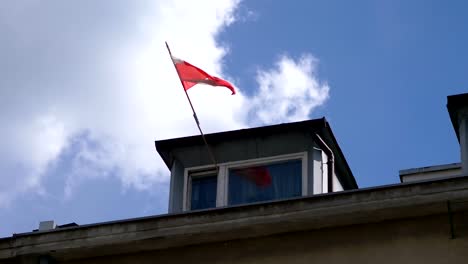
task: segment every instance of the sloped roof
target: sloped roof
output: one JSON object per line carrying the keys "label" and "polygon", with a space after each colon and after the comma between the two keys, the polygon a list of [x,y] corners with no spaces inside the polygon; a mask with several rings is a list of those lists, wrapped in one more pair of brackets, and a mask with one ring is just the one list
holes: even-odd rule
{"label": "sloped roof", "polygon": [[[340,168],[344,168],[345,177],[348,181],[344,183],[350,188],[354,189],[358,188],[357,183],[343,153],[337,142],[328,122],[325,117],[314,119],[297,122],[287,123],[229,131],[207,134],[205,134],[207,142],[211,145],[226,142],[226,140],[237,140],[258,137],[267,136],[295,131],[306,131],[315,133],[320,135],[326,143],[334,152],[336,161]],[[155,141],[155,145],[156,149],[167,166],[170,170],[174,158],[171,152],[175,149],[183,147],[200,146],[204,145],[203,138],[199,135],[193,136],[169,139]]]}

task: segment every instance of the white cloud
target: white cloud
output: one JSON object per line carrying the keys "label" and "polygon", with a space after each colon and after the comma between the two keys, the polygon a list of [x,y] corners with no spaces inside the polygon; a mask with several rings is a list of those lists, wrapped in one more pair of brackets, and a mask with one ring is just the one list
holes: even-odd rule
{"label": "white cloud", "polygon": [[251,100],[251,104],[256,114],[253,118],[262,123],[273,123],[308,119],[309,115],[314,108],[323,104],[329,98],[329,86],[318,81],[316,77],[316,72],[317,60],[310,55],[303,55],[300,59],[296,61],[286,56],[282,56],[276,64],[276,67],[267,71],[259,70],[256,77],[259,87],[258,94]]}
{"label": "white cloud", "polygon": [[[41,182],[52,164],[60,163],[64,152],[71,153],[67,162],[71,165],[64,171],[66,196],[72,196],[73,190],[80,182],[98,177],[118,177],[124,186],[147,190],[157,184],[168,180],[167,170],[155,152],[153,140],[196,134],[197,130],[188,104],[163,42],[168,40],[174,54],[218,76],[227,76],[223,71],[223,58],[228,50],[216,42],[216,35],[234,21],[234,12],[239,3],[234,0],[206,1],[151,1],[147,3],[122,1],[41,2],[32,0],[16,6],[15,1],[3,3],[0,9],[0,58],[0,121],[4,129],[0,130],[0,207],[8,205],[15,197],[26,192],[44,193]],[[315,71],[316,63],[309,54],[296,61],[282,56],[274,69],[260,70],[257,76],[260,88],[254,98],[244,96],[240,87],[237,95],[231,97],[229,89],[199,85],[189,91],[203,127],[208,132],[233,129],[260,124],[305,119],[310,112],[328,98],[328,86],[318,83]]]}

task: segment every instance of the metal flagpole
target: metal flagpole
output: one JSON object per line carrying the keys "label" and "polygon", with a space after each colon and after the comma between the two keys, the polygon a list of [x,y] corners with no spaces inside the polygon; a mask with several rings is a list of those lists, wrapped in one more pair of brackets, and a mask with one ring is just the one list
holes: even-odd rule
{"label": "metal flagpole", "polygon": [[173,62],[175,69],[178,75],[181,82],[181,84],[187,98],[192,110],[194,118],[200,133],[205,144],[210,157],[216,169],[218,169],[217,161],[216,160],[211,148],[210,147],[202,130],[200,126],[200,123],[190,98],[186,90],[185,90],[183,82],[180,76],[179,70],[177,68],[173,60],[172,54],[168,44],[169,43],[165,42],[166,46],[172,62]]}

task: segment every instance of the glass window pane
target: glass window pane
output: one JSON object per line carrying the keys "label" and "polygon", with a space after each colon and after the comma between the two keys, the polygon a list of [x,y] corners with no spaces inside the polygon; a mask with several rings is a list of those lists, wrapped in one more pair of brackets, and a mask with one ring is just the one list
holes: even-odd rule
{"label": "glass window pane", "polygon": [[216,175],[209,175],[211,176],[196,177],[192,177],[191,182],[191,210],[196,210],[216,207],[216,197],[217,179]]}
{"label": "glass window pane", "polygon": [[228,205],[242,204],[255,202],[288,198],[300,196],[302,189],[302,160],[290,160],[266,165],[237,169],[229,169],[229,175],[228,198]]}

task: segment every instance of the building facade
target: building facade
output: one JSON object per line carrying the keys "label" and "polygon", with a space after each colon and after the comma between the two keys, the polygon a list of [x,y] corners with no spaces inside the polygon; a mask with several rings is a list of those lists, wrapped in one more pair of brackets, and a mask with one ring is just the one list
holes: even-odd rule
{"label": "building facade", "polygon": [[200,136],[156,142],[156,148],[171,172],[170,214],[86,225],[53,228],[53,224],[46,223],[37,231],[0,239],[0,263],[258,263],[312,263],[316,262],[337,263],[467,263],[468,254],[468,94],[448,96],[448,110],[460,145],[461,163],[400,171],[401,184],[359,189],[327,122],[323,119],[207,135],[207,139],[217,160],[214,165]]}
{"label": "building facade", "polygon": [[[171,172],[169,207],[169,213],[173,213],[212,208],[216,208],[299,197],[346,190],[357,189],[357,184],[352,173],[327,121],[323,118],[314,120],[232,131],[206,135],[206,139],[209,144],[210,152],[202,138],[198,136],[157,141],[156,148]],[[215,161],[209,156],[212,151]]]}

